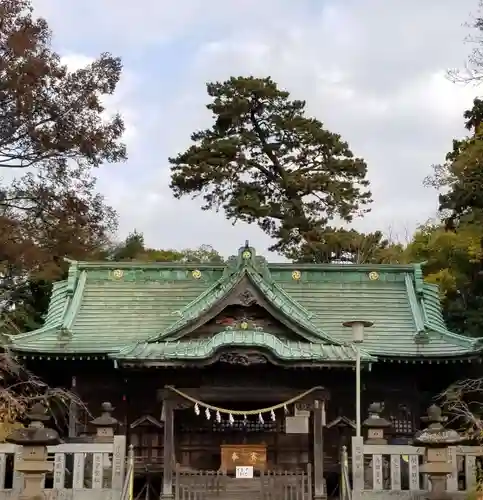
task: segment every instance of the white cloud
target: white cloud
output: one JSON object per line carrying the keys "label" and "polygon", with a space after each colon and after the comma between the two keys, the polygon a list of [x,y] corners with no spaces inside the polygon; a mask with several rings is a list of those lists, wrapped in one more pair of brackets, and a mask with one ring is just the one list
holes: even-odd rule
{"label": "white cloud", "polygon": [[63,54],[61,58],[61,63],[66,65],[70,71],[76,71],[85,67],[90,64],[94,62],[94,57],[87,56],[83,54],[78,54],[73,53],[69,54]]}
{"label": "white cloud", "polygon": [[463,43],[468,30],[463,26],[477,6],[477,0],[405,0],[327,0],[323,2],[277,0],[232,2],[189,0],[158,2],[145,0],[142,9],[125,0],[108,0],[104,2],[63,0],[34,0],[53,26],[57,46],[65,53],[97,54],[105,50],[118,51],[125,59],[127,90],[121,86],[114,101],[135,129],[136,139],[130,146],[130,161],[127,165],[102,168],[100,176],[102,188],[119,211],[124,232],[136,227],[144,232],[150,245],[179,247],[210,243],[228,254],[248,237],[264,249],[269,242],[256,227],[232,226],[219,214],[201,212],[196,202],[173,200],[170,193],[167,158],[189,145],[190,132],[211,123],[206,109],[204,82],[241,74],[270,75],[296,97],[307,100],[308,110],[348,141],[354,152],[367,160],[375,202],[372,212],[356,225],[365,230],[391,227],[401,235],[434,214],[437,206],[436,194],[422,187],[422,180],[430,171],[431,164],[442,161],[454,137],[464,134],[462,114],[478,91],[474,88],[454,85],[445,79],[445,69],[462,66],[470,48]]}

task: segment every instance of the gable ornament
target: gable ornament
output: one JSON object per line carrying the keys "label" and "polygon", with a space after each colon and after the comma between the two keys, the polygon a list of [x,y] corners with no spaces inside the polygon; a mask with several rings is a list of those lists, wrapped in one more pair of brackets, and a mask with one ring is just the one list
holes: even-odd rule
{"label": "gable ornament", "polygon": [[257,301],[255,297],[251,291],[247,289],[238,294],[237,298],[240,304],[244,306],[250,306],[256,303]]}
{"label": "gable ornament", "polygon": [[223,353],[219,358],[219,362],[234,365],[248,366],[258,364],[266,364],[267,362],[266,357],[258,353],[243,353],[234,351]]}
{"label": "gable ornament", "polygon": [[112,276],[114,279],[119,280],[123,278],[124,274],[123,270],[121,269],[116,269],[112,271]]}
{"label": "gable ornament", "polygon": [[192,271],[192,277],[197,280],[201,278],[202,276],[202,274],[200,270],[196,269]]}

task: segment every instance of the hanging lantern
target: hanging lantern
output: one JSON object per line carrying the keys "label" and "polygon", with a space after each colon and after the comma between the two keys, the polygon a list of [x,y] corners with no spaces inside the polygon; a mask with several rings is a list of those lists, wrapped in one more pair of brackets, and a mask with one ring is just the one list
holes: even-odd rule
{"label": "hanging lantern", "polygon": [[264,421],[263,416],[260,412],[259,414],[259,418],[258,418],[260,423],[263,424],[264,424]]}
{"label": "hanging lantern", "polygon": [[247,424],[247,415],[244,415],[243,418],[243,425],[246,426]]}
{"label": "hanging lantern", "polygon": [[200,414],[200,409],[198,403],[195,403],[194,410],[195,413],[198,417]]}
{"label": "hanging lantern", "polygon": [[270,413],[271,419],[273,421],[277,420],[276,419],[275,413],[273,409],[272,409]]}
{"label": "hanging lantern", "polygon": [[232,414],[230,412],[228,420],[230,425],[233,425],[234,423],[234,419]]}
{"label": "hanging lantern", "polygon": [[209,420],[210,420],[211,416],[210,412],[208,408],[206,408],[205,413],[206,419]]}
{"label": "hanging lantern", "polygon": [[221,416],[219,411],[217,411],[216,414],[216,420],[219,424],[221,421]]}
{"label": "hanging lantern", "polygon": [[287,406],[288,405],[284,405],[284,410],[285,414],[288,414],[289,412]]}

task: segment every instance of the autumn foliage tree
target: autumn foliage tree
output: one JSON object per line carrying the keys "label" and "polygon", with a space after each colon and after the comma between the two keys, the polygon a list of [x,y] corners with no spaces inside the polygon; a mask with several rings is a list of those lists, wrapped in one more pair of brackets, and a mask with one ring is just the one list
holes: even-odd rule
{"label": "autumn foliage tree", "polygon": [[289,92],[280,89],[271,78],[234,77],[224,82],[208,83],[207,90],[210,101],[206,108],[213,114],[213,123],[210,128],[193,133],[191,137],[193,144],[185,151],[171,159],[171,188],[177,199],[184,196],[201,197],[204,209],[223,209],[228,219],[234,222],[239,220],[256,224],[275,241],[271,249],[289,257],[306,253],[301,247],[309,248],[313,242],[320,241],[325,228],[335,217],[348,223],[354,217],[367,211],[371,198],[366,178],[367,166],[363,160],[354,156],[347,143],[337,134],[327,130],[319,120],[305,115],[305,101],[291,99]]}
{"label": "autumn foliage tree", "polygon": [[28,0],[0,0],[0,166],[14,169],[24,169],[28,167],[50,167],[67,169],[70,161],[80,166],[97,166],[106,161],[118,161],[124,159],[125,147],[117,142],[124,130],[122,118],[117,115],[108,119],[103,114],[102,95],[108,95],[114,92],[121,73],[121,63],[119,59],[105,54],[85,68],[70,72],[51,48],[51,32],[45,20],[32,18],[32,6]]}
{"label": "autumn foliage tree", "polygon": [[105,244],[116,225],[116,216],[96,190],[92,169],[106,162],[118,162],[126,159],[126,149],[121,140],[124,129],[123,119],[118,115],[107,115],[102,99],[114,92],[120,78],[122,66],[120,60],[106,53],[82,69],[71,71],[51,48],[51,32],[45,20],[33,17],[30,0],[0,0],[0,177],[0,227],[0,310],[5,320],[5,311],[11,311],[14,303],[16,316],[35,295],[34,291],[63,274],[63,257],[84,258],[91,255]]}

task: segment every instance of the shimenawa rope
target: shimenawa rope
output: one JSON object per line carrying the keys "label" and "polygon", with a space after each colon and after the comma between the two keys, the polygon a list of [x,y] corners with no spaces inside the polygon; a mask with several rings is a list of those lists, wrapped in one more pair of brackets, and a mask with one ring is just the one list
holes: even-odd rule
{"label": "shimenawa rope", "polygon": [[289,405],[298,401],[320,388],[319,386],[313,387],[296,396],[276,405],[269,407],[253,410],[232,410],[209,404],[195,398],[172,386],[166,386],[166,388],[176,393],[182,397],[196,405],[200,406],[206,409],[216,412],[234,415],[258,415],[264,413],[273,412],[279,409],[285,408]]}

